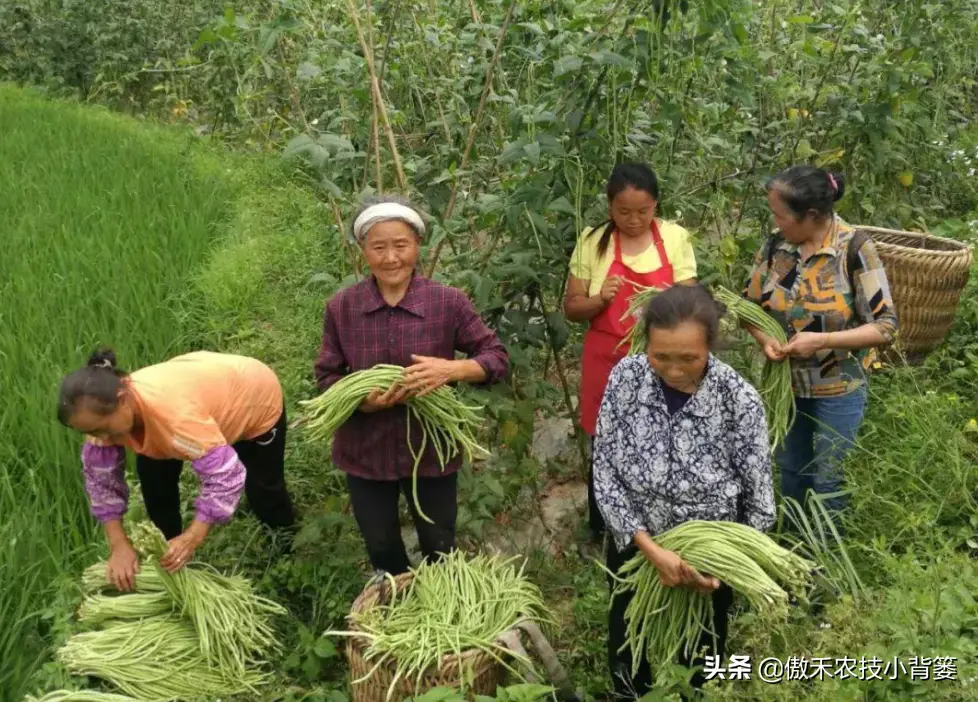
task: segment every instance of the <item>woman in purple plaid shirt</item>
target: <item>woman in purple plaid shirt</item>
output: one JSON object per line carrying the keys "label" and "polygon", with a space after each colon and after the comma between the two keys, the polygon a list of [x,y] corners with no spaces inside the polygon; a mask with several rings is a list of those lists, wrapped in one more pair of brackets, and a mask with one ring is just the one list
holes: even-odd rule
{"label": "woman in purple plaid shirt", "polygon": [[[419,213],[405,201],[389,197],[365,202],[353,223],[353,234],[369,266],[370,277],[336,294],[326,305],[321,351],[314,368],[318,386],[323,392],[347,374],[385,363],[407,367],[404,383],[383,393],[374,392],[335,434],[331,459],[347,475],[352,507],[374,569],[397,575],[408,570],[409,562],[401,535],[398,510],[400,495],[405,494],[426,560],[454,549],[457,508],[457,471],[462,460],[458,456],[442,469],[429,442],[418,469],[418,501],[433,525],[420,518],[410,497],[414,460],[407,446],[407,399],[451,383],[491,384],[503,380],[508,370],[508,353],[494,332],[485,325],[463,291],[423,278],[418,271],[420,244],[426,228]],[[421,428],[412,417],[411,437],[416,449],[420,449]],[[468,357],[456,361],[456,351]]]}

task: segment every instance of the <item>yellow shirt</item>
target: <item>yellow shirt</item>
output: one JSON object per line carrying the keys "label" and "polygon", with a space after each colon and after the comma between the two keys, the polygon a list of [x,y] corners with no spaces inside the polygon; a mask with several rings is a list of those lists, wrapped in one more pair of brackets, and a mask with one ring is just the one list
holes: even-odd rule
{"label": "yellow shirt", "polygon": [[[570,273],[581,280],[589,281],[588,296],[598,295],[614,259],[614,241],[610,241],[603,257],[598,258],[598,244],[601,237],[600,233],[591,234],[595,228],[588,227],[581,234],[571,258]],[[656,219],[669,263],[673,266],[674,280],[677,282],[696,277],[696,262],[688,230],[675,223]],[[649,247],[642,253],[632,256],[622,254],[622,260],[624,264],[638,273],[648,273],[657,270],[662,264],[655,245],[650,241]]]}

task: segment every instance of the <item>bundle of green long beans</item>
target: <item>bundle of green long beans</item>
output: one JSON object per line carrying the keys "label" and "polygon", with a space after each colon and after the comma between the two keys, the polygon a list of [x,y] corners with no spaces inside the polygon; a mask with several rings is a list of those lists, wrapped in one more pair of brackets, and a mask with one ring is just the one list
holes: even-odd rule
{"label": "bundle of green long beans", "polygon": [[[365,660],[376,663],[368,675],[353,683],[361,683],[387,662],[394,662],[396,672],[386,698],[391,699],[399,679],[414,680],[418,687],[425,672],[438,665],[445,654],[461,655],[465,651],[475,649],[488,653],[517,676],[523,676],[506,662],[505,657],[512,654],[496,642],[501,635],[522,620],[547,620],[546,609],[539,589],[524,577],[522,566],[518,569],[513,562],[518,558],[504,559],[498,556],[480,555],[470,558],[457,550],[439,562],[426,563],[413,570],[414,576],[404,590],[396,593],[388,604],[375,606],[353,615],[353,631],[327,631],[327,635],[353,637],[366,641]],[[390,577],[391,593],[397,589]],[[529,667],[530,661],[520,660]]]}
{"label": "bundle of green long beans", "polygon": [[[430,442],[442,469],[461,451],[469,461],[475,456],[488,456],[489,452],[477,443],[475,436],[480,420],[479,407],[468,406],[461,402],[452,388],[443,386],[426,395],[410,397],[407,401],[407,444],[414,460],[412,490],[416,511],[425,521],[433,522],[422,510],[417,497],[418,468],[425,450]],[[311,439],[330,441],[339,427],[347,421],[368,395],[375,391],[386,391],[403,379],[405,368],[396,365],[380,364],[371,368],[349,374],[336,383],[317,398],[298,403],[307,410],[306,427]],[[416,419],[422,430],[420,448],[415,448],[411,438],[412,417]]]}
{"label": "bundle of green long beans", "polygon": [[197,634],[201,653],[209,665],[243,674],[247,667],[260,664],[267,654],[278,650],[279,644],[269,622],[270,616],[286,612],[280,605],[255,594],[247,580],[236,576],[225,576],[204,565],[188,566],[170,574],[159,566],[158,561],[166,552],[168,544],[162,534],[148,521],[132,527],[132,541],[134,546],[151,564],[175,610],[190,622]]}
{"label": "bundle of green long beans", "polygon": [[50,692],[39,698],[32,695],[28,695],[24,698],[24,702],[142,702],[139,700],[129,696],[90,690],[68,691],[70,690],[59,690]]}
{"label": "bundle of green long beans", "polygon": [[[248,580],[237,576],[224,576],[205,564],[192,563],[170,574],[158,564],[168,542],[152,524],[145,522],[130,527],[130,539],[141,556],[141,570],[135,577],[134,592],[120,594],[106,579],[106,562],[97,563],[84,570],[81,583],[86,597],[79,609],[79,622],[101,628],[72,635],[58,653],[58,659],[72,674],[91,675],[140,700],[213,699],[239,693],[253,693],[267,677],[261,668],[267,656],[281,648],[269,621],[272,616],[286,612],[281,606],[256,594]],[[101,691],[81,691],[65,698],[100,702]]]}
{"label": "bundle of green long beans", "polygon": [[257,687],[266,681],[266,675],[254,669],[237,670],[211,666],[202,653],[197,632],[189,622],[175,615],[150,617],[143,620],[107,623],[102,630],[74,634],[57,653],[58,660],[76,675],[89,675],[108,681],[124,693],[143,701],[182,699],[213,699],[234,694],[257,693]]}
{"label": "bundle of green long beans", "polygon": [[[795,419],[795,404],[792,384],[790,363],[786,360],[774,361],[765,358],[759,389],[766,411],[772,451],[781,446]],[[716,299],[728,308],[729,312],[742,322],[757,328],[783,345],[788,341],[785,332],[778,322],[758,305],[718,285],[714,292]]]}
{"label": "bundle of green long beans", "polygon": [[[658,545],[677,554],[700,573],[712,575],[746,597],[752,606],[787,608],[788,592],[801,593],[806,587],[815,564],[780,546],[769,537],[751,527],[731,522],[689,521],[655,537]],[[625,612],[626,641],[621,650],[629,649],[632,654],[632,674],[636,675],[644,657],[653,668],[672,662],[682,652],[692,656],[705,631],[715,638],[712,597],[683,586],[667,587],[662,585],[656,569],[641,552],[621,567],[616,575],[615,594],[631,591],[635,593]]]}
{"label": "bundle of green long beans", "polygon": [[644,311],[648,303],[661,291],[658,287],[634,285],[635,292],[629,299],[629,307],[622,316],[620,321],[624,322],[629,318],[633,319],[634,323],[626,335],[618,345],[616,349],[623,345],[627,346],[629,355],[634,355],[644,353],[647,346],[647,339],[646,326],[644,320]]}

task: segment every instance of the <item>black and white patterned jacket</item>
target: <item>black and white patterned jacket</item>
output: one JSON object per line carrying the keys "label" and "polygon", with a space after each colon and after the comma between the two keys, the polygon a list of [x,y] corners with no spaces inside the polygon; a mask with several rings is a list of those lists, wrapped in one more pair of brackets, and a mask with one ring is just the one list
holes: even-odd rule
{"label": "black and white patterned jacket", "polygon": [[594,445],[594,487],[596,500],[620,551],[631,544],[638,529],[655,535],[690,520],[739,521],[760,530],[768,530],[774,523],[775,509],[766,421],[762,401],[756,390],[732,368],[711,355],[702,384],[682,409],[670,417],[662,389],[645,353],[624,358],[612,371],[599,414]]}

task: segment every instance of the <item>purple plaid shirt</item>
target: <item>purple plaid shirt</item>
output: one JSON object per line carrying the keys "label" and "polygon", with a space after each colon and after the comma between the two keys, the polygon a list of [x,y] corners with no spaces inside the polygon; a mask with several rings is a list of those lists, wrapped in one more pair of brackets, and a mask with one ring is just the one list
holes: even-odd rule
{"label": "purple plaid shirt", "polygon": [[[463,292],[416,275],[401,302],[392,308],[384,301],[373,276],[342,291],[327,302],[321,352],[314,368],[318,387],[324,391],[348,373],[370,368],[378,364],[411,365],[411,354],[452,359],[458,350],[475,360],[486,372],[486,385],[503,379],[508,371],[508,356],[504,346],[493,331],[487,327]],[[334,436],[332,458],[338,468],[354,477],[388,481],[412,476],[414,461],[407,445],[407,407],[398,406],[375,413],[355,412]],[[430,443],[419,466],[419,477],[435,477],[456,471],[462,462],[458,455],[442,471]],[[416,449],[420,448],[421,426],[412,419],[411,437]]]}

